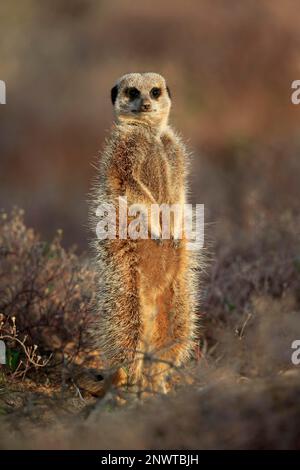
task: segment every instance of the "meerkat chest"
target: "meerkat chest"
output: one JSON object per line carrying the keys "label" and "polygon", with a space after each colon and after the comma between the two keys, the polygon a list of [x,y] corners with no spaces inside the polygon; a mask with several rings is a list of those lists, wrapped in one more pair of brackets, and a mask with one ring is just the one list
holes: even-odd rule
{"label": "meerkat chest", "polygon": [[169,171],[171,170],[170,165],[167,154],[164,147],[160,141],[153,140],[150,145],[145,157],[144,164],[144,168],[149,172],[151,171],[159,175],[163,172]]}
{"label": "meerkat chest", "polygon": [[170,183],[172,170],[167,154],[164,147],[161,142],[154,140],[149,147],[144,159],[141,169],[141,177],[143,181],[155,194],[160,200],[167,198],[167,189]]}

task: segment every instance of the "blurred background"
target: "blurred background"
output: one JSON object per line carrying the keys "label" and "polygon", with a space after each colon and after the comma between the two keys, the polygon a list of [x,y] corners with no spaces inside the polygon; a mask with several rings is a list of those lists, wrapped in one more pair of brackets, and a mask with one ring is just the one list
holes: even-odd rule
{"label": "blurred background", "polygon": [[298,217],[300,190],[300,135],[299,128],[300,108],[291,103],[291,82],[300,78],[300,10],[298,1],[236,0],[174,0],[133,2],[128,0],[54,0],[47,2],[32,0],[9,0],[0,3],[0,78],[7,84],[7,104],[0,107],[0,207],[8,210],[15,204],[25,209],[25,220],[47,238],[52,237],[57,228],[63,228],[65,245],[76,243],[80,248],[87,248],[87,210],[86,197],[95,171],[91,164],[109,132],[113,117],[109,91],[117,78],[128,71],[156,71],[166,76],[173,98],[172,123],[183,135],[194,155],[191,175],[193,202],[206,204],[206,222],[213,222],[213,238],[223,240],[228,236],[239,238],[246,232],[255,231],[259,224],[276,226],[278,219]]}
{"label": "blurred background", "polygon": [[[192,367],[197,365],[195,382],[188,393],[169,395],[169,399],[153,403],[153,408],[129,407],[112,419],[110,398],[94,408],[70,387],[65,391],[65,362],[28,373],[24,351],[17,349],[15,340],[9,344],[11,361],[4,377],[0,372],[0,448],[56,448],[160,448],[299,448],[300,392],[300,369],[291,362],[291,343],[300,337],[300,128],[300,106],[291,104],[292,82],[300,78],[300,0],[145,0],[138,2],[126,0],[0,0],[0,78],[7,84],[7,105],[0,104],[0,328],[10,331],[12,319],[16,317],[15,335],[26,335],[27,345],[38,345],[38,353],[48,359],[50,353],[72,356],[82,350],[84,360],[89,359],[84,351],[98,313],[93,307],[98,284],[88,250],[87,197],[95,171],[92,164],[103,146],[113,120],[110,90],[119,76],[132,71],[156,71],[166,77],[173,99],[171,122],[182,135],[193,155],[191,169],[191,202],[205,204],[206,225],[204,259],[208,261],[205,275],[200,277],[201,300],[198,311],[201,329]],[[1,209],[8,211],[16,205],[25,210],[25,226],[18,210],[8,217]],[[59,411],[64,421],[49,434],[49,424],[57,420]],[[70,433],[66,411],[76,417]],[[9,420],[19,433],[8,434],[6,424]],[[86,437],[82,437],[82,419],[87,416]],[[34,439],[30,432],[30,422],[38,428]],[[79,258],[70,247],[74,243],[78,246]],[[60,234],[55,235],[58,228],[63,230],[63,249]],[[63,400],[58,402],[58,388]]]}

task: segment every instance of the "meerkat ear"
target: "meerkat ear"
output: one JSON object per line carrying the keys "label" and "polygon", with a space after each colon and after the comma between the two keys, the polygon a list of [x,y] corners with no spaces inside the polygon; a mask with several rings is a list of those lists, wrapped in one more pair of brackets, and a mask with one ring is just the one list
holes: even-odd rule
{"label": "meerkat ear", "polygon": [[113,104],[115,103],[118,93],[118,87],[116,84],[111,90],[111,99]]}
{"label": "meerkat ear", "polygon": [[168,86],[166,86],[167,92],[170,99],[171,99],[171,95],[170,90]]}

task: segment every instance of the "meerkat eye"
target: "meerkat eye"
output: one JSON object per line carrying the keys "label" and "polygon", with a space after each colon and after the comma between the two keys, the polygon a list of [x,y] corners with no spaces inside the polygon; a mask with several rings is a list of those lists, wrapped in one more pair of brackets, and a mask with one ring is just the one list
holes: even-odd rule
{"label": "meerkat eye", "polygon": [[161,89],[156,87],[152,88],[152,89],[150,93],[153,98],[157,99],[161,94]]}
{"label": "meerkat eye", "polygon": [[133,100],[139,97],[140,93],[138,89],[134,87],[131,87],[126,89],[126,95],[131,99],[129,100]]}

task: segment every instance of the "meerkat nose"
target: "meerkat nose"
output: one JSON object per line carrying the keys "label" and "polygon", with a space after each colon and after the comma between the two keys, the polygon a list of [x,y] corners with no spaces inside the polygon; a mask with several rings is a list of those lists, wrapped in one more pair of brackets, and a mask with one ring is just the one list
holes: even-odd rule
{"label": "meerkat nose", "polygon": [[150,110],[151,108],[151,103],[147,102],[143,102],[141,105],[141,110],[146,111]]}

